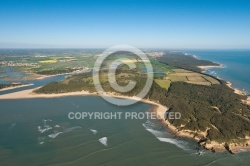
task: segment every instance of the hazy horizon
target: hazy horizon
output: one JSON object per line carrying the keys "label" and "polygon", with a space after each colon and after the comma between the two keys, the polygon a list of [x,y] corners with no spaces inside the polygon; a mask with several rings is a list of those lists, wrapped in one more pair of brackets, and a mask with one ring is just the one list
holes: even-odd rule
{"label": "hazy horizon", "polygon": [[[139,47],[139,49],[146,50],[169,51],[179,51],[194,50],[198,50],[196,51],[202,50],[207,51],[205,50],[212,51],[224,51],[229,50],[234,51],[246,51],[250,50],[250,48],[155,48],[147,48]],[[10,48],[1,48],[0,46],[0,50],[23,50],[27,49],[34,50],[47,50],[45,49],[50,50],[68,50],[72,49],[73,50],[89,50],[87,49],[94,50],[104,50],[108,48],[100,47],[85,47],[87,48],[81,47],[75,47],[77,48],[69,47],[63,47],[59,48],[55,47],[42,47],[38,48],[38,47],[31,48],[26,47],[20,48],[16,47]]]}

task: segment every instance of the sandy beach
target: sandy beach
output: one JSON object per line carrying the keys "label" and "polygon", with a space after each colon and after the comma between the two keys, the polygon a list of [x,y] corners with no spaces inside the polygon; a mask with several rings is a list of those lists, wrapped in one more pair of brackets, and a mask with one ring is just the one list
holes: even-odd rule
{"label": "sandy beach", "polygon": [[250,105],[250,97],[248,97],[246,101],[246,104]]}
{"label": "sandy beach", "polygon": [[[64,93],[56,94],[37,94],[33,92],[36,88],[32,89],[30,89],[16,92],[2,95],[0,95],[0,100],[3,99],[19,99],[36,98],[52,98],[56,97],[71,96],[79,96],[84,95],[88,95],[92,94],[85,91],[77,92]],[[94,95],[93,93],[92,95]]]}
{"label": "sandy beach", "polygon": [[[226,85],[232,89],[233,89],[235,93],[240,95],[247,96],[247,94],[244,92],[236,88],[233,88],[232,83],[228,81],[227,80],[227,84]],[[218,66],[196,66],[202,69],[203,71],[204,73],[205,71],[204,70],[210,68],[221,68],[224,66],[221,64]],[[248,100],[243,100],[242,102],[246,104],[250,105],[250,98],[248,95],[247,99]]]}
{"label": "sandy beach", "polygon": [[40,76],[36,79],[39,80],[52,77],[62,75],[71,74],[73,73],[65,73],[63,74],[48,75],[38,75]]}
{"label": "sandy beach", "polygon": [[246,93],[242,91],[235,88],[233,88],[232,83],[228,81],[227,80],[227,84],[226,85],[232,89],[233,89],[236,94],[242,95],[246,95]]}
{"label": "sandy beach", "polygon": [[[38,98],[52,98],[70,96],[83,96],[88,95],[99,96],[99,94],[97,93],[91,93],[87,91],[70,92],[66,93],[62,93],[46,94],[39,94],[32,92],[35,90],[41,88],[39,87],[37,88],[29,89],[7,94],[1,95],[0,96],[0,100],[13,99],[19,99]],[[167,109],[168,108],[161,105],[158,103],[148,100],[142,99],[141,102],[142,102],[157,106],[158,107],[157,112],[162,115],[163,118],[164,114]],[[127,96],[119,95],[112,93],[105,93],[104,96],[111,97],[121,98],[135,100],[139,100],[139,98],[135,97],[131,97]]]}
{"label": "sandy beach", "polygon": [[243,103],[249,105],[250,105],[250,96],[248,96],[247,95],[246,93],[238,89],[232,87],[232,83],[228,81],[227,80],[227,84],[226,85],[235,91],[234,92],[234,93],[244,96],[247,96],[247,97],[247,99],[246,100],[242,100]]}
{"label": "sandy beach", "polygon": [[222,68],[223,66],[221,63],[218,67],[218,65],[210,66],[196,66],[199,68],[203,70],[211,68]]}
{"label": "sandy beach", "polygon": [[51,77],[62,75],[66,75],[79,74],[79,72],[76,72],[74,71],[69,73],[65,73],[50,75],[38,75],[39,77],[35,78],[39,80]]}

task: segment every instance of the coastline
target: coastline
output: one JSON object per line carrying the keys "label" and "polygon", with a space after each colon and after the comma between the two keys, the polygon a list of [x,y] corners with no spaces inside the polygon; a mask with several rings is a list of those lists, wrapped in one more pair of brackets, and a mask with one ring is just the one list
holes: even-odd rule
{"label": "coastline", "polygon": [[[218,151],[224,151],[226,150],[233,154],[238,151],[243,150],[250,150],[250,146],[249,148],[250,142],[250,137],[248,137],[244,139],[248,140],[243,143],[230,143],[226,149],[226,144],[225,142],[221,143],[213,141],[212,140],[209,144],[207,143],[201,143],[202,146],[207,149]],[[242,100],[242,103],[248,105],[250,105],[250,96],[248,95],[244,92],[243,91],[233,87],[231,82],[227,81],[226,80],[226,85],[233,90],[235,91],[233,92],[239,95],[246,96],[247,98],[246,100]],[[205,72],[206,69],[213,68],[222,68],[223,66],[223,64],[218,65],[220,66],[196,66],[201,69],[202,69],[202,72]],[[195,57],[194,55],[193,57],[197,59],[196,55]],[[204,135],[204,139],[207,134]],[[194,139],[196,140],[195,137]]]}
{"label": "coastline", "polygon": [[10,90],[18,88],[30,86],[35,85],[33,84],[22,84],[24,85],[13,86],[0,89],[0,93],[2,91]]}
{"label": "coastline", "polygon": [[224,66],[221,64],[217,65],[209,66],[196,66],[199,68],[203,70],[211,68],[222,68]]}
{"label": "coastline", "polygon": [[236,88],[233,88],[232,83],[228,81],[227,80],[226,84],[228,87],[234,90],[234,93],[244,96],[247,96],[247,99],[246,100],[242,100],[243,103],[249,105],[250,105],[250,96],[249,96],[244,92]]}
{"label": "coastline", "polygon": [[248,95],[246,93],[236,88],[233,88],[232,83],[228,81],[227,80],[226,84],[228,87],[234,90],[234,93],[241,95]]}
{"label": "coastline", "polygon": [[[170,132],[176,136],[181,137],[189,138],[190,139],[194,139],[198,144],[202,139],[206,138],[207,133],[208,129],[204,132],[198,131],[185,130],[181,130],[176,127],[173,125],[167,120],[165,120],[164,114],[168,109],[167,107],[160,104],[154,101],[149,100],[145,99],[143,99],[139,101],[145,103],[152,105],[152,111],[156,113],[158,118],[162,123],[165,126],[170,130]],[[53,98],[69,96],[101,96],[97,93],[92,93],[85,91],[71,92],[67,93],[51,94],[38,94],[33,92],[36,88],[32,89],[30,89],[16,92],[2,95],[0,96],[0,100],[19,99],[40,98]],[[213,141],[209,142],[211,143],[204,142],[199,144],[202,146],[206,149],[218,152],[222,152],[227,150],[229,150],[225,148],[225,142],[221,143]],[[233,143],[229,144],[229,149],[232,153],[237,151],[240,150],[245,149],[249,150],[250,146],[247,146],[246,143],[241,144],[240,144]],[[127,99],[134,100],[138,100],[138,98],[134,97],[119,95],[112,93],[105,93],[104,95],[108,97],[114,97]],[[246,142],[250,145],[250,140]]]}
{"label": "coastline", "polygon": [[0,100],[4,100],[8,99],[6,100],[13,99],[23,99],[40,98],[53,98],[57,97],[72,96],[91,95],[89,94],[92,94],[85,91],[79,92],[60,93],[58,94],[37,94],[33,92],[35,90],[41,87],[36,87],[38,88],[29,89],[16,92],[12,93],[5,94],[0,96]]}
{"label": "coastline", "polygon": [[[226,80],[226,85],[230,88],[234,90],[234,93],[244,96],[247,96],[247,99],[246,100],[242,100],[243,103],[249,105],[250,105],[250,96],[248,96],[248,94],[243,91],[233,87],[231,82],[227,81]],[[206,69],[213,68],[222,68],[223,66],[223,64],[219,64],[219,66],[197,66],[198,68],[202,69],[203,74],[204,73]],[[197,59],[197,57],[193,55],[193,57]],[[219,79],[221,78],[216,77]]]}
{"label": "coastline", "polygon": [[37,78],[35,79],[39,80],[51,77],[63,75],[67,75],[78,74],[82,72],[77,72],[73,71],[73,72],[68,73],[64,73],[49,75],[38,75],[40,76]]}
{"label": "coastline", "polygon": [[[223,66],[224,65],[216,62],[212,62],[215,64],[219,64],[218,65],[214,65],[200,66],[196,66],[201,69],[202,69],[202,72],[205,72],[206,69],[213,68],[222,68]],[[190,55],[194,58],[198,60],[201,60],[195,55],[194,55],[187,53],[183,53],[186,55]]]}
{"label": "coastline", "polygon": [[39,77],[35,79],[39,80],[52,77],[62,75],[73,74],[71,73],[63,73],[65,74],[61,74],[47,75],[39,75]]}
{"label": "coastline", "polygon": [[225,142],[220,143],[215,141],[203,142],[201,141],[204,140],[205,140],[208,133],[207,133],[210,128],[207,128],[207,130],[203,132],[201,131],[181,130],[176,127],[173,125],[167,120],[165,120],[164,114],[167,109],[168,108],[158,103],[152,102],[150,104],[154,105],[153,109],[151,110],[157,113],[157,116],[164,126],[166,126],[172,134],[178,137],[193,139],[195,140],[197,144],[201,145],[204,149],[209,150],[210,150],[213,152],[222,152],[227,151],[232,154],[233,154],[238,151],[243,150],[250,150],[250,138],[246,138],[247,140],[246,142],[242,143],[232,143],[228,144],[228,150],[226,147],[227,143]]}

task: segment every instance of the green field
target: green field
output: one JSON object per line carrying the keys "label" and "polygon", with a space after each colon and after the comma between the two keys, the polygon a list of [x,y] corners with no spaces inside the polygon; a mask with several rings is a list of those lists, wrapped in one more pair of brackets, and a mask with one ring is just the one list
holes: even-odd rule
{"label": "green field", "polygon": [[169,80],[167,80],[163,79],[165,80],[159,79],[154,79],[155,82],[161,87],[166,89],[167,91],[170,86],[171,81]]}
{"label": "green field", "polygon": [[220,84],[220,82],[214,78],[204,74],[191,71],[183,69],[173,69],[173,72],[168,74],[167,80],[168,79],[173,82],[184,82],[192,84],[202,85],[206,85],[208,86],[214,84]]}

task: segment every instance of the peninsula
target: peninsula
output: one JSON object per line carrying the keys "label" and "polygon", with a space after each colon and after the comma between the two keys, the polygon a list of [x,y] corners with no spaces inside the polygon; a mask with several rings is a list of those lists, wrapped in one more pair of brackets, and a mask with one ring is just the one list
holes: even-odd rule
{"label": "peninsula", "polygon": [[[145,102],[156,105],[159,109],[154,109],[159,115],[164,125],[175,135],[195,139],[200,146],[213,151],[220,151],[227,150],[232,153],[237,150],[242,149],[249,149],[250,137],[250,108],[247,104],[247,96],[235,93],[235,90],[229,87],[226,82],[217,78],[204,73],[200,66],[213,66],[220,67],[220,65],[209,61],[199,60],[192,56],[188,56],[180,52],[165,52],[159,56],[159,54],[150,54],[150,61],[154,68],[155,74],[152,87],[143,100]],[[31,98],[36,97],[40,98],[47,97],[55,97],[71,95],[97,95],[93,82],[91,71],[70,76],[64,80],[59,82],[52,82],[38,89],[28,90],[0,96],[0,99]],[[131,70],[125,65],[121,66],[117,69],[116,76],[118,84],[122,85],[126,85],[129,80],[135,80],[137,83],[135,88],[129,92],[125,93],[119,93],[110,87],[107,77],[107,71],[106,67],[110,65],[110,60],[119,55],[114,55],[111,59],[107,59],[100,73],[100,79],[107,96],[123,97],[133,99],[136,94],[142,89],[146,80],[143,63],[139,61],[136,64],[136,68]],[[183,117],[180,119],[164,120],[164,114],[166,110],[174,112],[180,112]],[[134,63],[136,59],[134,55],[126,55],[131,58]]]}

